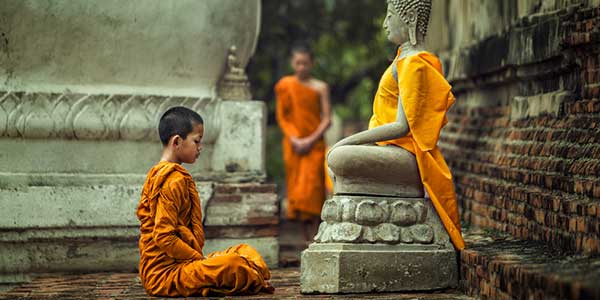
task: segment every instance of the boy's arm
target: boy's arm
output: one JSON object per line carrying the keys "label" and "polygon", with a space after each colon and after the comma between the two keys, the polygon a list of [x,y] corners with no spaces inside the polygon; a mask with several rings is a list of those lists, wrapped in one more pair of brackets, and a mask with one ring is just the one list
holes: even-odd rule
{"label": "boy's arm", "polygon": [[153,233],[153,239],[161,250],[165,251],[167,255],[173,258],[181,260],[194,259],[201,259],[202,255],[187,244],[176,235],[176,230],[178,222],[178,211],[181,206],[180,204],[186,196],[187,188],[185,183],[185,179],[181,178],[171,182],[167,182],[160,192],[156,209],[155,223]]}

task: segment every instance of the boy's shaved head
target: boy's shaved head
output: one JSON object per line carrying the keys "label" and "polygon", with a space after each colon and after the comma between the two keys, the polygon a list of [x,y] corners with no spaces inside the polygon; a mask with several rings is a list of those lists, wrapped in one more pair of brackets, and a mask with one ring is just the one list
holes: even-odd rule
{"label": "boy's shaved head", "polygon": [[165,112],[160,119],[158,128],[160,139],[163,145],[167,145],[171,137],[177,135],[184,139],[186,138],[189,133],[193,131],[193,125],[199,124],[203,124],[203,119],[199,114],[192,110],[181,106],[176,107],[172,107]]}

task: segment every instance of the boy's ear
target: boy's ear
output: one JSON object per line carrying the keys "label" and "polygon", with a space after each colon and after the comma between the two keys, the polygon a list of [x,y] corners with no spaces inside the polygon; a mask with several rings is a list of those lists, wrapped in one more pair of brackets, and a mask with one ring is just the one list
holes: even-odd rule
{"label": "boy's ear", "polygon": [[171,144],[174,146],[178,146],[181,142],[181,136],[177,135],[174,135],[171,139]]}

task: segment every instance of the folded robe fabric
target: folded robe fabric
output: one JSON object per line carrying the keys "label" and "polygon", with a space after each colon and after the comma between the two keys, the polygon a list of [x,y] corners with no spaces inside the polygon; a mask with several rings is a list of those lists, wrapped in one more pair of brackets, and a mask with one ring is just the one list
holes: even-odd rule
{"label": "folded robe fabric", "polygon": [[393,76],[393,64],[385,72],[382,77],[374,100],[373,109],[374,113],[370,121],[369,128],[373,128],[396,121],[398,106],[398,96],[401,95],[402,104],[408,123],[410,131],[407,135],[398,139],[377,143],[381,145],[394,145],[404,148],[415,155],[422,182],[430,198],[456,249],[463,249],[465,244],[461,234],[459,215],[451,173],[437,145],[440,132],[443,126],[447,123],[446,112],[455,101],[454,97],[451,92],[451,87],[443,76],[440,62],[435,56],[427,52],[421,53],[396,60],[397,80]]}
{"label": "folded robe fabric", "polygon": [[314,89],[303,84],[295,76],[285,76],[275,85],[276,101],[276,114],[278,123],[284,135],[282,142],[283,156],[285,168],[288,207],[287,212],[287,218],[293,219],[311,216],[320,216],[322,206],[325,199],[325,173],[324,169],[325,151],[325,144],[323,139],[316,142],[308,153],[302,155],[295,152],[292,147],[290,137],[302,138],[310,135],[317,129],[321,121],[321,107],[320,94]]}
{"label": "folded robe fabric", "polygon": [[250,246],[243,244],[204,256],[202,250],[205,241],[202,223],[202,214],[196,186],[190,174],[179,163],[161,162],[150,170],[146,179],[137,211],[137,215],[141,223],[141,234],[139,242],[140,256],[139,274],[143,285],[148,294],[155,296],[184,296],[199,295],[206,296],[210,294],[223,295],[255,294],[261,291],[271,292],[272,288],[268,283],[271,274],[261,256]]}

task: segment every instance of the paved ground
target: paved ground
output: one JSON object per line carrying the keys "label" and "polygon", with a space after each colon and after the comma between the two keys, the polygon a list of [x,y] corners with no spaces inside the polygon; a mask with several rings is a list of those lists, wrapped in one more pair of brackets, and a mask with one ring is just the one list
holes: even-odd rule
{"label": "paved ground", "polygon": [[[68,300],[74,299],[156,299],[147,296],[142,287],[136,274],[128,273],[95,273],[91,274],[75,275],[55,274],[40,276],[29,283],[0,294],[0,299],[33,299],[37,300],[56,299]],[[456,291],[447,291],[430,293],[396,294],[387,293],[383,294],[337,295],[301,295],[299,288],[299,270],[296,268],[274,269],[272,283],[276,289],[275,294],[263,294],[254,296],[234,297],[228,297],[224,299],[441,299],[472,299]],[[209,298],[213,300],[222,298]]]}
{"label": "paved ground", "polygon": [[[156,299],[147,296],[141,285],[137,274],[131,273],[93,273],[91,274],[53,274],[41,275],[29,283],[21,285],[8,291],[0,292],[0,300],[7,299],[29,299],[33,300],[62,299],[67,300],[80,299]],[[424,299],[472,299],[455,290],[443,291],[428,293],[410,293],[406,294],[384,293],[378,293],[354,295],[301,295],[299,284],[299,273],[300,253],[306,246],[297,223],[281,222],[279,239],[281,246],[280,259],[282,268],[273,270],[271,282],[276,289],[275,294],[264,294],[252,296],[228,297],[224,299],[409,299],[413,300]]]}

